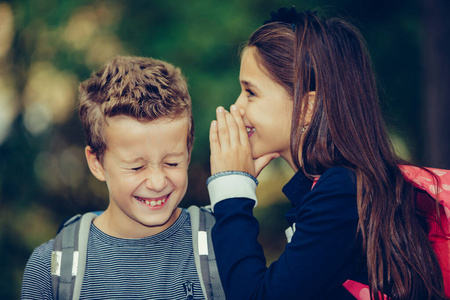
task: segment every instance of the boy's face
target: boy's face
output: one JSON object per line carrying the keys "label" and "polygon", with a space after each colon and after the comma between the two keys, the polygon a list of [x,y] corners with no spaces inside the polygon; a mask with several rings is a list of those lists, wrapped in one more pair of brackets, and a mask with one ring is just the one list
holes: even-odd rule
{"label": "boy's face", "polygon": [[108,208],[98,219],[99,228],[111,235],[126,238],[139,238],[152,235],[161,232],[173,224],[180,214],[178,206],[185,194],[188,182],[187,176],[189,157],[187,146],[187,138],[189,122],[187,116],[172,120],[167,118],[158,119],[150,122],[142,123],[132,118],[124,116],[117,116],[109,119],[103,131],[107,142],[107,149],[104,154],[102,165],[93,154],[89,152],[90,148],[86,148],[86,155],[92,172],[99,180],[106,181],[109,191],[110,203]]}

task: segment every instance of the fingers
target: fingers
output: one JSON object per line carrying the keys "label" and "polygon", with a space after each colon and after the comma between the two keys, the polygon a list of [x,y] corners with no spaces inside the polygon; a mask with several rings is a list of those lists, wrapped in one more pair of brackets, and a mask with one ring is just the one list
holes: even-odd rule
{"label": "fingers", "polygon": [[228,128],[226,117],[226,112],[223,107],[218,107],[216,111],[217,124],[218,138],[220,145],[221,148],[228,148],[230,143],[230,140]]}
{"label": "fingers", "polygon": [[217,121],[215,120],[211,122],[209,138],[210,142],[210,150],[212,154],[215,154],[219,152],[220,150],[220,145],[218,136]]}
{"label": "fingers", "polygon": [[[241,137],[241,133],[235,117],[228,112],[222,107],[219,107],[216,112],[217,118],[219,140],[222,148],[226,148],[236,146],[240,144]],[[243,124],[241,117],[240,119],[241,123]],[[244,129],[245,131],[245,124]]]}
{"label": "fingers", "polygon": [[217,107],[216,114],[217,121],[212,121],[210,129],[211,168],[211,175],[223,171],[231,171],[229,170],[244,171],[257,177],[264,168],[269,164],[271,160],[279,157],[279,153],[270,153],[253,160],[251,150],[250,144],[246,127],[242,117],[242,113],[236,105],[232,105],[229,113],[222,107]]}
{"label": "fingers", "polygon": [[249,141],[246,127],[243,120],[241,113],[236,105],[232,105],[230,109],[232,115],[237,125],[238,134],[240,143],[245,146],[249,146]]}
{"label": "fingers", "polygon": [[225,112],[225,115],[228,129],[230,145],[233,146],[239,145],[240,144],[239,135],[238,125],[237,125],[235,120],[233,116],[228,112]]}
{"label": "fingers", "polygon": [[236,115],[236,111],[233,111],[233,115],[225,110],[223,107],[219,107],[216,111],[216,115],[217,121],[212,121],[210,129],[210,143],[211,155],[210,159],[211,167],[211,174],[224,171],[242,171],[253,175],[254,171],[253,159],[251,155],[251,150],[249,144],[245,146],[240,143],[242,134],[242,132],[248,141],[246,130],[241,117]]}

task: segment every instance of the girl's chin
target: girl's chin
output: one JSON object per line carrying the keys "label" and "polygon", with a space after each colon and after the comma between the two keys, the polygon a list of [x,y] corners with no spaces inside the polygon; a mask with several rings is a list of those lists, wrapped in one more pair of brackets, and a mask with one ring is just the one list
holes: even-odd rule
{"label": "girl's chin", "polygon": [[270,154],[265,152],[252,151],[252,157],[254,160],[259,158],[267,154]]}
{"label": "girl's chin", "polygon": [[250,144],[252,152],[252,157],[254,160],[259,158],[265,155],[274,153],[275,152],[265,151],[264,152],[264,148],[266,148],[267,147],[263,147],[263,149],[259,148],[259,150],[256,144],[254,147],[252,144]]}

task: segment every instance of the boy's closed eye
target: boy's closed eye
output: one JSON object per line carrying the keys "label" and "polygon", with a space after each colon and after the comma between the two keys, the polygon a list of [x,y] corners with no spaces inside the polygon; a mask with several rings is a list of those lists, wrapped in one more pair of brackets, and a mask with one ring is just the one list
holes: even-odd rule
{"label": "boy's closed eye", "polygon": [[171,167],[175,167],[179,166],[179,163],[166,163],[167,166]]}
{"label": "boy's closed eye", "polygon": [[[178,167],[179,165],[179,163],[165,163],[166,166],[171,167]],[[132,171],[138,171],[143,169],[144,167],[145,166],[141,166],[137,167],[131,168]]]}

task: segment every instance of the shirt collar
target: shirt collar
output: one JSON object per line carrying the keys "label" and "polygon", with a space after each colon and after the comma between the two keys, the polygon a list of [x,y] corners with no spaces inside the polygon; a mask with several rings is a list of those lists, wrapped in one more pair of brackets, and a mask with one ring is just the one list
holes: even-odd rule
{"label": "shirt collar", "polygon": [[293,206],[299,205],[302,200],[304,195],[308,193],[311,189],[313,181],[309,179],[299,170],[289,181],[283,188],[282,190],[288,199],[292,202]]}

